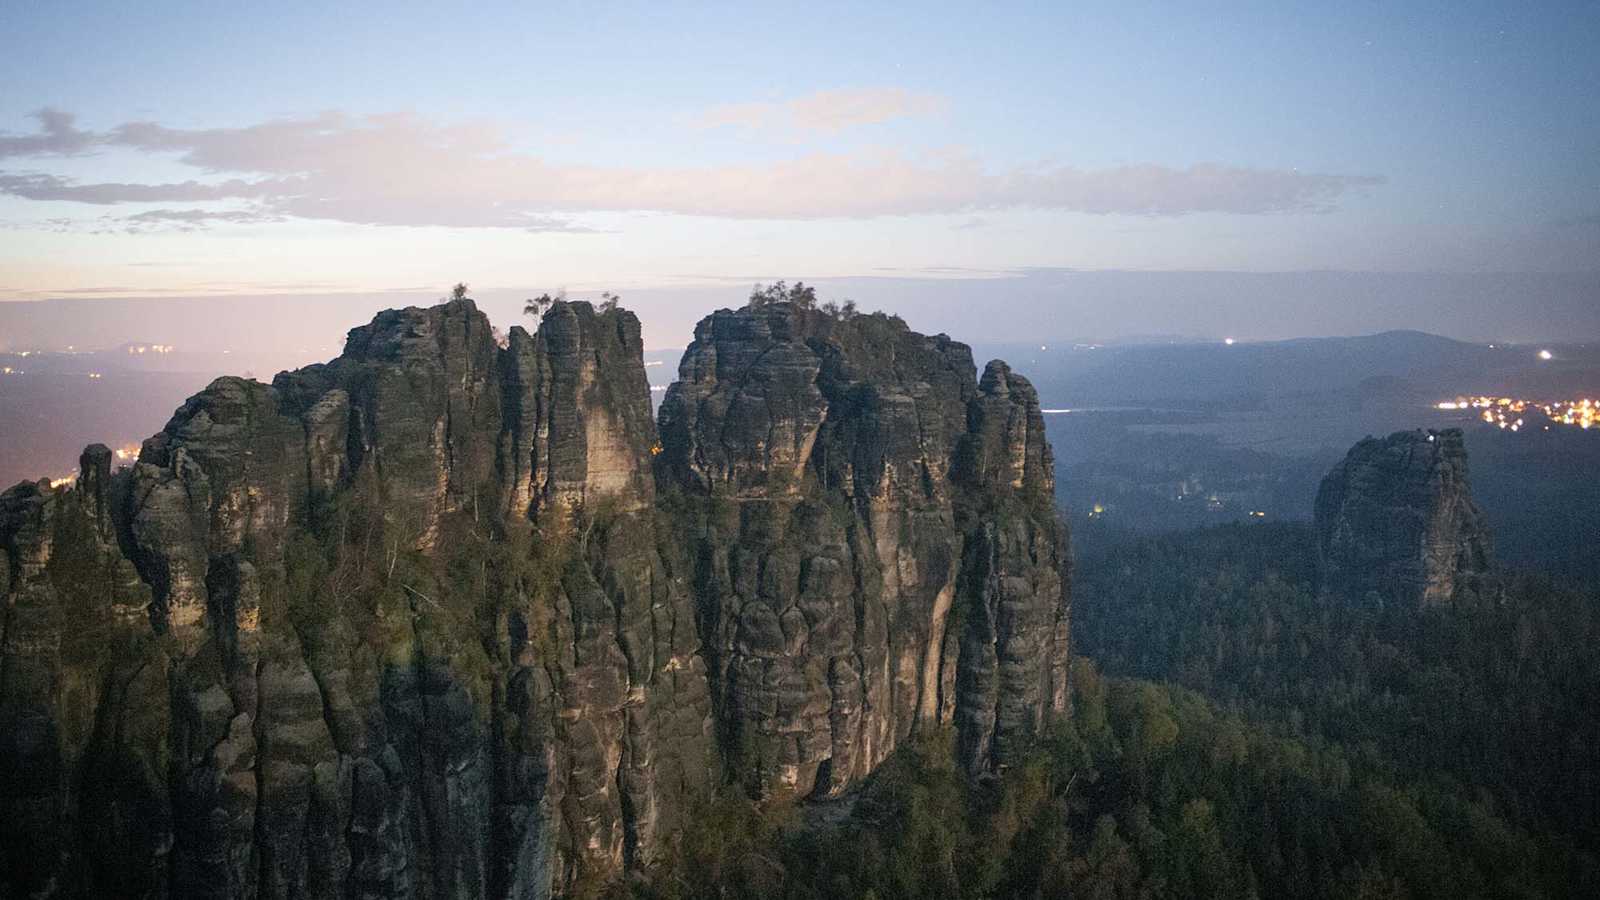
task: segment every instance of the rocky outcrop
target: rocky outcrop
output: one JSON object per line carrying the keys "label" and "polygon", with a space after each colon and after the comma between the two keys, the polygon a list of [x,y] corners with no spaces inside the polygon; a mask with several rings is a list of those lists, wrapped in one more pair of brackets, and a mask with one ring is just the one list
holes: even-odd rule
{"label": "rocky outcrop", "polygon": [[1486,521],[1471,497],[1461,430],[1398,432],[1384,439],[1368,438],[1355,445],[1343,461],[1323,480],[1315,504],[1315,522],[1323,591],[1357,599],[1372,597],[1413,607],[1449,604],[1492,591],[1492,549]]}
{"label": "rocky outcrop", "polygon": [[661,408],[661,482],[689,507],[697,594],[723,752],[741,778],[759,793],[839,794],[864,777],[914,731],[955,724],[964,762],[976,772],[1000,766],[1065,703],[1066,615],[1064,532],[1053,511],[1053,471],[1036,397],[1026,381],[995,362],[977,382],[969,348],[944,336],[926,337],[883,315],[840,318],[786,304],[719,312],[701,322]]}
{"label": "rocky outcrop", "polygon": [[109,512],[118,501],[107,448],[95,444],[84,452],[76,489],[55,491],[47,482],[21,484],[0,495],[0,586],[5,601],[0,626],[0,866],[0,895],[19,896],[60,891],[69,877],[67,864],[100,866],[129,893],[164,893],[173,832],[164,765],[170,754],[165,654],[151,627],[152,592],[119,548]]}
{"label": "rocky outcrop", "polygon": [[843,317],[785,304],[718,312],[702,323],[657,421],[652,415],[637,318],[625,311],[558,302],[533,333],[514,326],[501,343],[469,299],[388,312],[351,332],[342,357],[261,383],[224,377],[187,402],[130,467],[113,472],[104,446],[86,449],[76,485],[21,484],[0,497],[0,896],[534,897],[613,877],[662,857],[695,805],[735,783],[760,798],[786,792],[824,798],[846,793],[912,733],[952,727],[963,762],[976,775],[1007,766],[1065,705],[1068,606],[1065,532],[1053,510],[1052,463],[1033,389],[999,362],[977,377],[967,347],[880,315]]}

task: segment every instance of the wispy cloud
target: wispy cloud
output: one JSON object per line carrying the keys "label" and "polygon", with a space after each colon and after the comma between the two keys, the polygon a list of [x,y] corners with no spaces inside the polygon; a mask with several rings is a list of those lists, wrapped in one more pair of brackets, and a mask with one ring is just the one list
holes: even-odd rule
{"label": "wispy cloud", "polygon": [[695,120],[702,127],[732,126],[752,130],[765,130],[834,133],[853,127],[876,124],[899,119],[933,115],[943,112],[949,105],[943,97],[895,87],[880,87],[819,91],[782,102],[753,102],[718,105],[708,110]]}
{"label": "wispy cloud", "polygon": [[255,224],[267,222],[281,221],[284,217],[267,210],[251,208],[234,210],[180,209],[154,209],[123,217],[116,220],[129,230],[196,230],[215,224]]}
{"label": "wispy cloud", "polygon": [[96,141],[98,136],[76,129],[74,115],[50,108],[44,108],[30,114],[39,124],[39,133],[32,135],[12,135],[0,132],[0,158],[71,155],[88,150]]}
{"label": "wispy cloud", "polygon": [[[79,182],[55,174],[0,172],[0,194],[38,201],[66,201],[97,205],[213,203],[248,203],[251,213],[160,209],[129,216],[121,227],[191,227],[288,217],[376,225],[515,228],[539,231],[584,231],[567,217],[582,212],[645,211],[741,219],[863,218],[1032,208],[1099,214],[1171,216],[1199,213],[1265,214],[1327,211],[1347,192],[1382,183],[1378,176],[1312,173],[1203,163],[1180,167],[1148,164],[1096,169],[1042,165],[993,170],[973,156],[920,157],[896,152],[812,153],[770,163],[702,167],[596,166],[561,164],[513,149],[492,124],[443,125],[405,114],[363,117],[326,113],[236,128],[177,129],[150,122],[128,123],[98,134],[76,131],[69,118],[42,122],[39,147],[106,146],[172,158],[196,170],[196,179],[169,183]],[[807,122],[867,121],[893,105],[812,109]]]}
{"label": "wispy cloud", "polygon": [[242,198],[258,198],[283,193],[289,186],[282,183],[252,182],[237,179],[216,183],[193,181],[151,184],[114,182],[85,184],[54,175],[41,173],[17,174],[0,173],[0,193],[31,200],[46,201],[66,201],[90,204],[197,202]]}
{"label": "wispy cloud", "polygon": [[[210,209],[153,209],[125,216],[105,215],[83,219],[56,217],[40,220],[0,223],[0,227],[15,230],[20,229],[72,233],[111,234],[119,233],[134,234],[174,231],[195,231],[219,224],[256,224],[283,221],[285,216],[257,207],[241,209],[218,210]],[[126,265],[164,265],[159,263]]]}

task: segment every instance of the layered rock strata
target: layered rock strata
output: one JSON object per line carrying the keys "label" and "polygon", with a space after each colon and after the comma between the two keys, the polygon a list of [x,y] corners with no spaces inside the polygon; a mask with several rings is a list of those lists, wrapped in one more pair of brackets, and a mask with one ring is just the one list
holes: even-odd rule
{"label": "layered rock strata", "polygon": [[635,316],[558,302],[533,333],[516,326],[500,341],[469,299],[388,312],[352,332],[339,359],[259,382],[223,377],[186,403],[131,467],[115,471],[104,446],[86,449],[75,487],[21,484],[0,496],[0,896],[538,898],[640,869],[666,854],[691,811],[720,789],[829,798],[846,792],[915,732],[951,728],[963,764],[977,776],[1015,761],[1066,703],[1069,565],[1037,399],[1027,381],[996,361],[978,379],[967,347],[880,315],[843,317],[787,304],[721,311],[703,321],[655,421]]}

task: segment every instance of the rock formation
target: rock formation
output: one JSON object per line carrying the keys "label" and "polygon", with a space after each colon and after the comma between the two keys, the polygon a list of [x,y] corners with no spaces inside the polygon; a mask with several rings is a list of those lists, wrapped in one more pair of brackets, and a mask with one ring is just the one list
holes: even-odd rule
{"label": "rock formation", "polygon": [[578,302],[555,304],[533,334],[514,326],[501,344],[469,299],[388,312],[350,333],[343,356],[260,383],[223,377],[186,403],[131,467],[114,472],[104,446],[87,448],[75,487],[22,483],[0,497],[0,896],[537,898],[641,868],[667,853],[686,816],[719,789],[830,798],[847,792],[914,732],[949,728],[966,769],[978,776],[1013,762],[1066,702],[1068,559],[1038,401],[1027,381],[994,361],[978,380],[968,347],[879,314],[842,316],[782,303],[717,312],[702,322],[655,422],[636,317]]}
{"label": "rock formation", "polygon": [[995,361],[977,383],[969,348],[946,338],[919,335],[887,317],[859,316],[845,320],[780,304],[718,313],[701,322],[661,409],[661,482],[678,496],[697,500],[689,546],[722,747],[739,774],[758,789],[834,796],[865,775],[917,727],[956,724],[964,763],[976,770],[1006,763],[1047,714],[1065,707],[1066,623],[1064,532],[1053,511],[1053,464],[1032,386]]}
{"label": "rock formation", "polygon": [[1487,523],[1470,495],[1463,435],[1459,429],[1398,432],[1383,439],[1367,438],[1357,444],[1321,483],[1314,510],[1322,587],[1327,592],[1358,599],[1375,596],[1386,602],[1415,606],[1448,604],[1491,590],[1492,551]]}

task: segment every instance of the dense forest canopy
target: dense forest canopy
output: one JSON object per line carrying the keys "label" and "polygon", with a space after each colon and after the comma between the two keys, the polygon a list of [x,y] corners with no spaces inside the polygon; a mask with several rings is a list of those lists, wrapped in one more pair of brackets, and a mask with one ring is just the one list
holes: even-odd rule
{"label": "dense forest canopy", "polygon": [[1073,715],[1029,761],[990,780],[970,781],[951,763],[948,735],[933,734],[895,755],[853,802],[821,808],[778,802],[761,807],[732,794],[694,818],[672,864],[630,891],[648,897],[1372,897],[1588,897],[1600,882],[1600,651],[1600,615],[1593,594],[1529,576],[1512,578],[1500,603],[1432,610],[1370,607],[1317,593],[1314,534],[1304,525],[1221,526],[1117,543],[1092,551],[1075,566]]}

